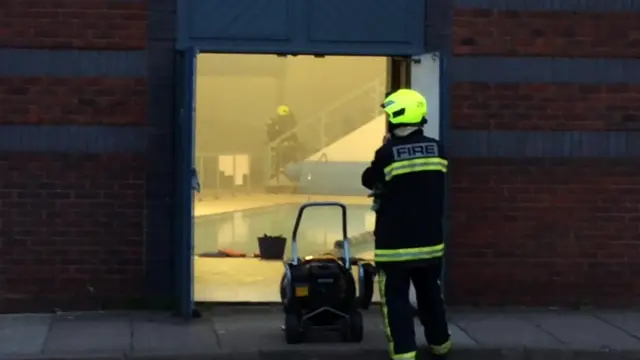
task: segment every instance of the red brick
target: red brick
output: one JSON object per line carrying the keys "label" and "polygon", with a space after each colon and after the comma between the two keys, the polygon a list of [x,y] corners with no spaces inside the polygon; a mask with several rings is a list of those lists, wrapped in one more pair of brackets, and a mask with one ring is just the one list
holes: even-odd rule
{"label": "red brick", "polygon": [[609,13],[601,14],[566,12],[528,12],[468,9],[455,9],[454,14],[453,46],[455,54],[460,55],[562,56],[567,57],[610,57],[631,58],[640,57],[640,13]]}
{"label": "red brick", "polygon": [[85,49],[142,49],[146,47],[147,27],[147,1],[141,0],[122,1],[104,0],[3,0],[0,9],[0,47],[29,48],[62,48]]}
{"label": "red brick", "polygon": [[145,124],[146,118],[147,84],[145,78],[0,78],[0,107],[2,111],[0,118],[0,124],[103,124],[107,125],[134,124]]}
{"label": "red brick", "polygon": [[452,85],[452,126],[457,129],[544,130],[615,130],[636,129],[640,128],[640,85],[591,85],[569,84],[505,84],[460,83]]}
{"label": "red brick", "polygon": [[123,155],[98,156],[94,155],[50,155],[15,153],[0,154],[0,269],[0,311],[49,311],[53,309],[95,309],[106,304],[124,303],[140,295],[143,284],[145,189],[145,158]]}
{"label": "red brick", "polygon": [[450,248],[451,300],[453,304],[476,305],[545,306],[573,306],[590,305],[619,307],[636,306],[640,300],[640,189],[640,169],[635,160],[565,160],[561,161],[527,160],[452,159],[452,242]]}

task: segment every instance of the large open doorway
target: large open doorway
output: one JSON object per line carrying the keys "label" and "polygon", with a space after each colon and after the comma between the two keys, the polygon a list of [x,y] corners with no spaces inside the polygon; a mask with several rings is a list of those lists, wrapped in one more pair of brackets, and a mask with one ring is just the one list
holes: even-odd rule
{"label": "large open doorway", "polygon": [[[354,239],[354,249],[356,256],[371,257],[373,246],[371,235],[375,219],[366,190],[360,186],[360,173],[366,167],[385,132],[385,122],[379,105],[387,89],[409,85],[408,67],[402,60],[383,57],[315,57],[311,56],[281,57],[273,55],[200,54],[197,61],[195,161],[200,183],[200,192],[196,197],[194,209],[194,299],[198,302],[279,302],[280,298],[278,285],[283,269],[281,261],[260,259],[258,238],[264,235],[290,237],[298,206],[306,201],[335,200],[344,202],[349,208],[348,231]],[[304,218],[299,239],[301,256],[333,252],[335,241],[340,239],[339,213],[333,209],[312,209]],[[288,255],[290,244],[288,240],[286,249]]]}

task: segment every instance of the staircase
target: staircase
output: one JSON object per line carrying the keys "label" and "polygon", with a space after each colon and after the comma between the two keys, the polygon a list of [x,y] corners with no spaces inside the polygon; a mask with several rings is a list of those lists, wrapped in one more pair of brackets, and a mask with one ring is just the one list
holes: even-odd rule
{"label": "staircase", "polygon": [[[380,102],[386,87],[386,78],[382,77],[371,82],[339,101],[327,107],[320,113],[315,116],[299,121],[296,128],[284,134],[275,140],[269,143],[269,149],[293,133],[297,134],[301,144],[301,149],[298,155],[300,161],[320,152],[320,156],[314,161],[331,161],[321,154],[321,150],[332,144],[368,123],[381,114]],[[281,187],[289,188],[294,185],[284,176],[282,169],[288,164],[283,164],[279,176],[270,176],[268,180],[267,191],[287,191]],[[270,158],[266,168],[271,170]]]}

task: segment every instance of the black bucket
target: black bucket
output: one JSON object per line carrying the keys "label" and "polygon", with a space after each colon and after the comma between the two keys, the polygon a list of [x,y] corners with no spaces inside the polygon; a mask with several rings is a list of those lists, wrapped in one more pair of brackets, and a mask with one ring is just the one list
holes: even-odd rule
{"label": "black bucket", "polygon": [[275,236],[265,235],[258,237],[258,244],[260,256],[262,259],[269,260],[283,260],[286,247],[287,239],[281,235]]}

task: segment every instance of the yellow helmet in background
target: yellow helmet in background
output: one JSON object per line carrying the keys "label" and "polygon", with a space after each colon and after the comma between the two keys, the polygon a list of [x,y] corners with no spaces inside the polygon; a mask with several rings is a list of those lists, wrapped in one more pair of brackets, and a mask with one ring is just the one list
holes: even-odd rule
{"label": "yellow helmet in background", "polygon": [[281,116],[288,115],[290,112],[290,110],[288,106],[284,105],[281,105],[277,107],[277,114]]}
{"label": "yellow helmet in background", "polygon": [[389,123],[396,125],[418,125],[423,124],[426,120],[426,116],[428,112],[428,105],[424,96],[415,90],[409,89],[401,89],[392,93],[386,97],[382,106],[383,110],[388,114]]}

